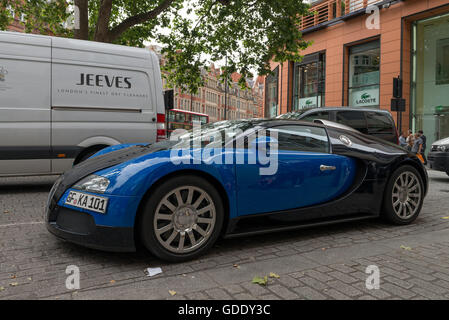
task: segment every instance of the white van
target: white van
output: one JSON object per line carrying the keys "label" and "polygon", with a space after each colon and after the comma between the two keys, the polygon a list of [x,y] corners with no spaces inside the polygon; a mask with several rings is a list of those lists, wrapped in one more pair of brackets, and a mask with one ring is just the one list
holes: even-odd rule
{"label": "white van", "polygon": [[149,50],[80,40],[7,32],[0,32],[0,176],[54,174],[61,173],[104,147],[122,143],[152,143],[165,138],[165,111],[161,75],[157,56]]}

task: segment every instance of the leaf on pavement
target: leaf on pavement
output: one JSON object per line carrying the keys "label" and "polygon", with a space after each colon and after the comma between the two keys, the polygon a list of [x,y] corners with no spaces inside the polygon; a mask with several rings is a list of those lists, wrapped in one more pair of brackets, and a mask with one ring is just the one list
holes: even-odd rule
{"label": "leaf on pavement", "polygon": [[410,247],[406,247],[408,246],[401,245],[400,248],[404,250],[410,251],[413,249]]}
{"label": "leaf on pavement", "polygon": [[440,218],[444,220],[449,220],[449,216],[445,216],[445,217]]}
{"label": "leaf on pavement", "polygon": [[276,278],[277,279],[281,277],[277,274],[272,272],[271,271],[269,275],[271,279],[272,278]]}
{"label": "leaf on pavement", "polygon": [[4,290],[6,289],[2,286],[0,286],[0,292]]}
{"label": "leaf on pavement", "polygon": [[266,276],[262,278],[257,276],[255,276],[252,281],[252,283],[261,285],[266,286],[268,281],[268,277]]}
{"label": "leaf on pavement", "polygon": [[114,280],[110,280],[111,285],[112,284],[115,284],[117,282]]}
{"label": "leaf on pavement", "polygon": [[169,290],[169,294],[172,296],[176,295],[177,293],[177,292],[173,290]]}
{"label": "leaf on pavement", "polygon": [[11,285],[9,286],[13,286],[14,287],[18,285],[18,282],[14,282],[9,284]]}
{"label": "leaf on pavement", "polygon": [[9,213],[9,210],[4,210],[3,213],[5,214]]}
{"label": "leaf on pavement", "polygon": [[239,269],[240,269],[240,266],[238,264],[234,264],[233,267]]}

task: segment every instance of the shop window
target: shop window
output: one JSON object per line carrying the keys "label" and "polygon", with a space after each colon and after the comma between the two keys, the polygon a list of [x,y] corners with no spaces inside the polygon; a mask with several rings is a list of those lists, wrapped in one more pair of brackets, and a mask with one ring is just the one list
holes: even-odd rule
{"label": "shop window", "polygon": [[293,110],[298,110],[308,108],[323,107],[325,101],[324,97],[325,91],[325,53],[317,53],[311,55],[305,56],[302,62],[295,65],[294,72],[294,87]]}
{"label": "shop window", "polygon": [[412,30],[412,81],[411,90],[410,109],[411,126],[413,131],[423,130],[427,138],[427,145],[431,145],[434,141],[449,137],[449,22],[449,14],[435,16],[414,22]]}
{"label": "shop window", "polygon": [[436,85],[445,85],[449,84],[449,38],[444,39],[439,39],[437,42],[437,51],[436,72]]}
{"label": "shop window", "polygon": [[[266,94],[265,113],[266,117],[274,117],[278,115],[278,111],[279,103],[278,95],[279,73],[279,67],[277,67],[271,75],[267,76],[266,81]],[[236,106],[234,100],[232,100],[232,106]]]}
{"label": "shop window", "polygon": [[380,40],[374,41],[350,47],[349,50],[349,65],[348,102],[348,106],[359,107],[379,107],[380,60]]}

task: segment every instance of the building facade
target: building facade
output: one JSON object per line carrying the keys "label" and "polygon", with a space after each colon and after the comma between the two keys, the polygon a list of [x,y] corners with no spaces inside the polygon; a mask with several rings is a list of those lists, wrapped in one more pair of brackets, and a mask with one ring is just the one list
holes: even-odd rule
{"label": "building facade", "polygon": [[311,2],[311,14],[302,18],[300,27],[305,40],[313,40],[313,44],[301,53],[304,57],[300,63],[286,62],[282,64],[270,63],[274,74],[265,78],[264,115],[270,117],[284,113],[310,107],[342,106],[369,107],[391,110],[391,100],[393,96],[393,78],[400,76],[403,82],[402,96],[406,103],[405,112],[391,112],[401,130],[412,129],[414,132],[423,129],[427,137],[429,146],[435,140],[449,136],[449,0],[323,0]]}
{"label": "building facade", "polygon": [[[174,102],[174,108],[189,111],[206,114],[209,116],[209,121],[214,122],[224,120],[228,120],[258,118],[263,116],[263,94],[264,88],[263,81],[263,77],[258,77],[256,81],[248,81],[248,89],[243,90],[239,87],[238,82],[241,76],[236,73],[232,74],[232,83],[222,83],[219,79],[222,70],[211,64],[208,71],[203,70],[202,73],[205,85],[199,89],[198,93],[192,94],[181,88],[174,88],[175,93]],[[149,46],[148,48],[158,54],[161,66],[165,63],[158,46]],[[163,82],[164,88],[167,88],[165,79],[163,77]]]}
{"label": "building facade", "polygon": [[7,31],[18,32],[25,32],[25,28],[26,16],[25,14],[18,12],[10,5],[6,7],[6,9],[9,13],[10,17],[12,18],[11,22],[12,23],[8,26]]}

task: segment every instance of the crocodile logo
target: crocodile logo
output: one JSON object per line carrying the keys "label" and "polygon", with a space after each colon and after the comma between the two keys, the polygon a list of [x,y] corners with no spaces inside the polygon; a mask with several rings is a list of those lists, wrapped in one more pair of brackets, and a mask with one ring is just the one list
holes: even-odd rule
{"label": "crocodile logo", "polygon": [[311,105],[312,103],[313,105],[313,101],[311,100],[307,100],[306,103],[307,106]]}
{"label": "crocodile logo", "polygon": [[356,104],[360,105],[361,104],[377,104],[377,98],[371,96],[371,94],[365,92],[365,93],[362,94],[359,100],[356,100]]}
{"label": "crocodile logo", "polygon": [[370,94],[366,93],[364,93],[363,95],[362,93],[361,99],[369,99],[371,97]]}

